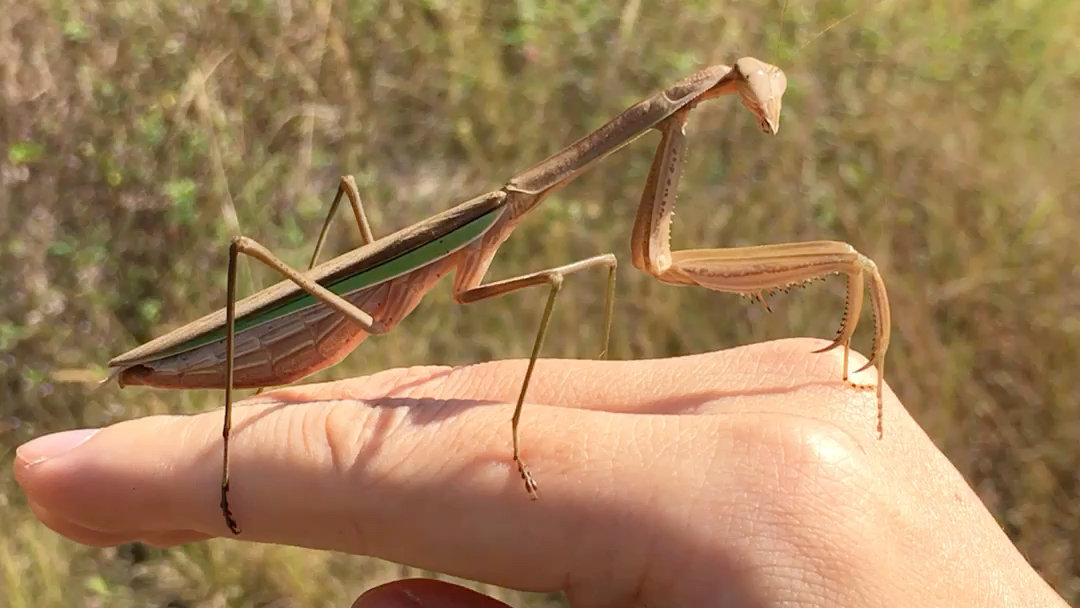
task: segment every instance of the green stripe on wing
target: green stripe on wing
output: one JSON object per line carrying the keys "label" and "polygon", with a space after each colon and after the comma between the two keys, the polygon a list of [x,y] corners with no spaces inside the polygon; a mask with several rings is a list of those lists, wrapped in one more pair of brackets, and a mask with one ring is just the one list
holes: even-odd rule
{"label": "green stripe on wing", "polygon": [[[442,258],[465,246],[485,233],[499,216],[499,208],[480,216],[458,228],[401,255],[358,273],[341,276],[331,283],[320,281],[321,285],[337,295],[344,296],[379,284],[418,269]],[[236,333],[322,303],[306,291],[301,290],[284,299],[275,306],[261,309],[236,320]],[[160,352],[152,359],[159,360],[215,342],[225,340],[225,331],[223,327],[208,332]]]}

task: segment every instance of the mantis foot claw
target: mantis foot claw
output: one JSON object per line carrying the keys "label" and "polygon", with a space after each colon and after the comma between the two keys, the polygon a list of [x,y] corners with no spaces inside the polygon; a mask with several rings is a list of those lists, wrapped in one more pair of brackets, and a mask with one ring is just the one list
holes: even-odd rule
{"label": "mantis foot claw", "polygon": [[525,488],[531,499],[534,500],[538,499],[538,495],[537,490],[538,486],[528,468],[522,460],[517,459],[518,469],[521,476],[525,484]]}
{"label": "mantis foot claw", "polygon": [[870,391],[876,391],[876,385],[860,384],[845,379],[846,383],[852,388],[859,390]]}
{"label": "mantis foot claw", "polygon": [[241,530],[232,515],[227,496],[229,488],[227,483],[221,487],[221,494],[220,507],[226,523],[230,531],[235,535],[239,535]]}

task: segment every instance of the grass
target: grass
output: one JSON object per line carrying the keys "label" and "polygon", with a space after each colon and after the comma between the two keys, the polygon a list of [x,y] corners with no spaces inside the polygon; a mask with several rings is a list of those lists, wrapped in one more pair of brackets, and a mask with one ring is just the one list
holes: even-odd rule
{"label": "grass", "polygon": [[[688,2],[661,10],[641,2],[353,2],[0,0],[0,269],[0,415],[0,604],[11,607],[85,605],[340,605],[354,593],[405,571],[378,561],[283,548],[212,542],[159,551],[139,544],[96,550],[65,541],[34,521],[10,475],[14,446],[42,433],[168,411],[200,411],[219,406],[219,393],[103,389],[56,381],[58,371],[88,368],[223,304],[226,243],[237,232],[250,234],[296,265],[304,264],[339,174],[355,173],[378,232],[384,234],[503,182],[644,96],[700,66],[750,54],[783,66],[790,80],[780,135],[765,139],[744,111],[724,102],[696,113],[674,237],[676,246],[742,245],[820,238],[846,240],[878,262],[888,286],[895,316],[887,379],[1039,572],[1072,604],[1080,603],[1080,300],[1080,188],[1073,161],[1079,157],[1080,5],[1070,0],[880,2],[800,48],[826,25],[864,5],[854,0],[791,3],[781,23],[779,2]],[[840,279],[772,299],[773,315],[728,296],[658,285],[633,271],[627,261],[629,228],[652,151],[651,138],[621,152],[548,201],[501,250],[493,275],[504,277],[612,250],[622,259],[613,357],[640,358],[697,352],[788,335],[832,336],[841,315]],[[461,309],[443,284],[396,331],[362,346],[362,354],[312,379],[361,374],[401,365],[526,356],[543,298],[522,294]],[[603,278],[568,281],[545,348],[547,356],[592,357],[599,339]],[[359,242],[354,227],[339,218],[332,248],[339,251]],[[276,279],[251,265],[241,280],[251,288]],[[520,601],[557,604],[558,597],[529,596]],[[867,322],[856,338],[866,351]]]}

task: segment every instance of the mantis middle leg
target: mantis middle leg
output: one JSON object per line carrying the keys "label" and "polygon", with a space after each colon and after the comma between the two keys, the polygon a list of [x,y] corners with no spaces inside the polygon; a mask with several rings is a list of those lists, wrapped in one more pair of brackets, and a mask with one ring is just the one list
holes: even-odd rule
{"label": "mantis middle leg", "polygon": [[602,254],[569,264],[481,285],[481,282],[494,256],[498,242],[492,244],[488,243],[472,251],[459,266],[453,288],[454,300],[464,304],[499,296],[532,286],[547,284],[550,289],[511,422],[514,460],[531,498],[537,499],[537,484],[520,454],[519,426],[526,393],[546,334],[556,298],[561,288],[565,276],[586,269],[604,267],[608,269],[602,349],[599,358],[606,358],[613,314],[617,261],[613,253]]}

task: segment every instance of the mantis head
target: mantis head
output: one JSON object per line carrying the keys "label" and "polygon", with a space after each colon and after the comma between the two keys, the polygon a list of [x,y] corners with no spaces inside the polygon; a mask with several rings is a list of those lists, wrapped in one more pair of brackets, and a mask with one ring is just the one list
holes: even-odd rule
{"label": "mantis head", "polygon": [[779,128],[782,96],[786,89],[787,81],[786,76],[780,68],[754,58],[744,57],[736,61],[734,68],[741,77],[738,86],[738,91],[744,105],[757,117],[759,126],[764,133],[776,134]]}

